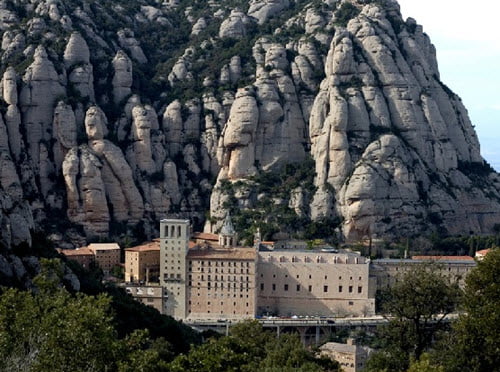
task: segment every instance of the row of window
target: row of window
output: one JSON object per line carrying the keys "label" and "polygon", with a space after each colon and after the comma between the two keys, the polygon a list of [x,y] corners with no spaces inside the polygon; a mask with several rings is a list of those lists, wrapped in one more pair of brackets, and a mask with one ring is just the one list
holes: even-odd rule
{"label": "row of window", "polygon": [[[330,290],[329,289],[328,285],[324,285],[323,288],[323,292],[326,293]],[[354,286],[348,286],[348,293],[353,293],[354,288],[352,287]],[[284,288],[283,286],[284,291],[289,291],[289,284],[284,284]],[[357,293],[360,294],[362,293],[362,286],[358,286],[357,289]],[[260,286],[260,290],[263,291],[265,288],[265,284],[261,282]],[[298,284],[296,286],[296,290],[297,292],[301,291],[301,286],[302,285]],[[338,292],[341,293],[343,292],[343,286],[339,286],[338,288]],[[276,287],[277,288],[275,283],[273,283],[272,286],[272,291],[276,291]],[[312,285],[308,285],[308,292],[312,292]]]}
{"label": "row of window", "polygon": [[[224,314],[225,313],[222,309],[220,313],[220,314]],[[192,312],[191,308],[188,308],[188,312]],[[245,315],[249,315],[249,312],[247,311],[246,310]],[[210,314],[212,312],[209,310],[206,312]],[[236,315],[236,311],[233,311],[233,315]]]}
{"label": "row of window", "polygon": [[[234,301],[233,304],[234,307],[238,306],[239,304],[238,302]],[[245,304],[246,307],[249,307],[249,303],[247,301]],[[224,306],[224,301],[221,301],[220,304],[222,306]],[[210,307],[211,303],[209,300],[207,303],[208,307],[209,305]],[[190,301],[187,303],[190,305],[193,303]],[[197,302],[196,305],[200,305],[200,302]]]}
{"label": "row of window", "polygon": [[168,238],[173,238],[177,237],[178,238],[182,236],[182,226],[178,225],[177,226],[173,225],[169,225],[171,226],[165,226],[164,229],[164,236]]}
{"label": "row of window", "polygon": [[[228,261],[227,264],[228,268],[229,267],[233,266],[236,267],[238,266],[238,262],[236,262]],[[240,262],[240,267],[250,267],[250,262]],[[215,265],[213,266],[219,266],[224,267],[224,261],[215,261]],[[205,261],[197,261],[197,264],[203,266],[205,266]],[[207,266],[212,266],[212,261],[207,261]],[[190,261],[189,264],[192,265],[192,261]]]}
{"label": "row of window", "polygon": [[[233,283],[231,287],[231,283],[227,283],[225,287],[223,283],[217,284],[219,283],[215,283],[213,287],[209,281],[206,287],[209,291],[213,288],[216,290],[219,288],[222,289],[227,288],[229,291],[232,287],[234,290],[238,287],[237,283]],[[248,290],[250,288],[249,283],[240,283],[239,287],[241,291],[242,290],[244,289]],[[201,283],[198,282],[196,286],[194,287],[200,288],[202,287]],[[189,281],[188,284],[189,287],[192,287],[192,281]]]}
{"label": "row of window", "polygon": [[[215,275],[214,279],[213,281],[218,282],[220,277],[220,281],[224,282],[226,278],[227,281],[231,281],[238,282],[236,281],[243,282],[250,282],[250,278],[249,276],[232,276],[232,281],[230,275],[227,275],[225,278],[222,274],[221,276]],[[204,281],[206,276],[202,275],[198,275],[197,278],[202,281]],[[212,281],[212,276],[208,274],[207,279],[207,281]],[[191,281],[192,276],[190,273],[188,277]],[[237,278],[239,277],[239,281]]]}
{"label": "row of window", "polygon": [[[213,296],[213,298],[218,298],[216,297],[223,298],[224,298],[224,294],[220,294],[214,293]],[[235,298],[237,298],[237,294],[235,293],[233,293],[232,297]],[[243,294],[241,292],[239,295],[239,298],[243,298]],[[231,294],[226,294],[227,298],[231,298]],[[208,292],[207,297],[211,297],[211,294],[209,293]],[[200,293],[197,293],[197,297],[200,297]],[[246,298],[249,298],[249,296],[247,293]],[[193,297],[194,297],[194,295],[190,296]],[[249,290],[245,291],[248,292],[248,291]]]}
{"label": "row of window", "polygon": [[[328,276],[326,274],[324,277],[324,280],[328,280]],[[310,273],[308,276],[309,279],[312,279],[312,275]],[[342,276],[339,276],[338,279],[339,281],[342,280]],[[359,276],[358,279],[360,281],[362,280],[362,276]],[[260,277],[263,278],[264,276],[263,272],[262,274],[261,272]],[[298,280],[300,277],[300,275],[297,274],[296,277]],[[278,275],[274,274],[272,276],[273,278],[277,278],[275,277]],[[285,278],[289,278],[287,277],[290,275],[286,274],[284,276]],[[349,280],[353,280],[353,277],[351,276],[350,275]]]}
{"label": "row of window", "polygon": [[[245,274],[251,274],[250,269],[246,268],[248,269],[241,268],[240,271],[241,274],[247,273]],[[227,273],[231,274],[232,273],[236,274],[238,269],[236,268],[233,269],[233,271],[230,267],[227,272]],[[205,272],[204,268],[202,266],[201,269],[200,268],[199,272]],[[190,266],[188,269],[189,272],[195,271],[197,270],[192,270],[192,268]],[[206,272],[210,273],[212,272],[211,268],[208,268]],[[217,268],[216,267],[214,273],[219,273],[219,269]],[[224,273],[224,269],[220,268],[220,273]]]}

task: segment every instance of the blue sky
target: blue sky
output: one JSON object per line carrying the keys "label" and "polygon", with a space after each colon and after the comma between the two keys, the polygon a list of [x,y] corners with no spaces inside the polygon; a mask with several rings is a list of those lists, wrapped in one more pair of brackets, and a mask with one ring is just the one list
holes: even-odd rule
{"label": "blue sky", "polygon": [[500,172],[500,26],[498,22],[498,14],[500,14],[500,4],[493,0],[477,0],[473,2],[452,0],[399,0],[403,17],[412,17],[423,26],[424,30],[430,37],[437,50],[438,63],[442,81],[461,97],[468,111],[472,122],[479,136],[482,155],[496,170]]}

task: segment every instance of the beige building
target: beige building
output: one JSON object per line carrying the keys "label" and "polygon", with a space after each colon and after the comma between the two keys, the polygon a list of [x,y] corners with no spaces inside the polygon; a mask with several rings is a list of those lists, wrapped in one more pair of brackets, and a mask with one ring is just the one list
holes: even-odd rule
{"label": "beige building", "polygon": [[89,269],[90,265],[95,262],[95,256],[93,251],[85,247],[74,249],[58,249],[58,252],[64,255],[69,260],[75,261],[80,264],[83,268]]}
{"label": "beige building", "polygon": [[261,251],[258,255],[257,278],[257,314],[262,315],[270,314],[281,316],[307,315],[312,316],[320,316],[373,315],[375,311],[375,283],[369,279],[369,261],[357,254],[348,252],[338,253],[326,250],[322,251],[303,251],[276,250],[272,251]]}
{"label": "beige building", "polygon": [[231,319],[254,318],[256,314],[255,281],[256,259],[257,255],[254,248],[246,248],[224,247],[206,244],[207,245],[194,245],[188,252],[188,312],[187,317],[191,319]]}
{"label": "beige building", "polygon": [[471,256],[413,256],[412,259],[379,259],[371,261],[370,270],[370,274],[375,281],[377,290],[385,289],[390,287],[399,280],[399,276],[418,265],[434,263],[436,269],[452,280],[457,280],[462,287],[465,283],[465,278],[470,271],[476,266],[476,262]]}
{"label": "beige building", "polygon": [[172,316],[177,319],[182,319],[186,318],[187,312],[186,306],[187,290],[187,257],[190,234],[190,224],[189,220],[168,219],[160,220],[160,284],[166,290],[166,294],[168,298],[166,302],[166,314]]}
{"label": "beige building", "polygon": [[83,267],[88,269],[91,264],[94,263],[103,270],[104,274],[109,274],[110,270],[115,266],[120,265],[120,248],[118,244],[114,243],[93,243],[88,246],[75,249],[69,249],[59,250],[60,253],[64,254],[67,258],[80,263]]}
{"label": "beige building", "polygon": [[165,313],[166,299],[166,294],[163,288],[159,285],[144,285],[126,284],[122,287],[124,287],[127,293],[131,295],[134,299],[144,304],[152,307],[156,309],[163,314]]}
{"label": "beige building", "polygon": [[125,282],[154,282],[159,283],[160,263],[160,240],[158,239],[151,242],[142,244],[142,245],[126,249],[125,250]]}
{"label": "beige building", "polygon": [[344,372],[359,372],[364,369],[369,356],[371,352],[371,348],[355,345],[354,339],[348,339],[346,344],[331,342],[329,342],[320,347],[320,354],[328,357],[338,362]]}

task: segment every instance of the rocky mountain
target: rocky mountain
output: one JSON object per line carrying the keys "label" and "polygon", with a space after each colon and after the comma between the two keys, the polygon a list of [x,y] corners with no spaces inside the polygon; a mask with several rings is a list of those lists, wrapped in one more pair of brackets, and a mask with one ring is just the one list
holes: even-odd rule
{"label": "rocky mountain", "polygon": [[1,52],[0,57],[0,241],[5,250],[31,241],[33,231],[41,231],[62,246],[82,244],[86,240],[110,237],[142,239],[155,235],[159,219],[169,216],[190,217],[197,227],[216,232],[228,210],[244,238],[250,239],[258,226],[266,237],[278,232],[299,234],[336,233],[347,239],[414,235],[439,229],[453,234],[489,232],[500,219],[500,176],[481,158],[477,136],[460,99],[440,80],[434,45],[413,18],[403,20],[396,0],[227,0],[215,1],[195,0],[1,0],[0,5]]}

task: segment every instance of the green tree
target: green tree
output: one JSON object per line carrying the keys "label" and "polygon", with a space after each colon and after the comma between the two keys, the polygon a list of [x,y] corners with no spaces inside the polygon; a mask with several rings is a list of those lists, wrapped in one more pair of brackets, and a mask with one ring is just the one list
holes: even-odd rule
{"label": "green tree", "polygon": [[473,372],[488,371],[498,371],[500,364],[500,263],[500,249],[494,249],[481,261],[479,261],[477,267],[470,272],[466,279],[465,294],[463,300],[463,308],[464,312],[454,324],[452,330],[451,337],[445,337],[439,349],[435,354],[437,360],[443,364],[446,371],[469,371]]}
{"label": "green tree", "polygon": [[423,353],[418,361],[412,361],[409,368],[407,372],[444,372],[444,368],[441,366],[437,366],[433,365],[430,355],[427,353]]}
{"label": "green tree", "polygon": [[232,371],[256,371],[260,370],[272,372],[299,371],[305,372],[322,371],[338,371],[338,364],[332,361],[316,357],[313,353],[305,349],[296,335],[283,335],[278,340],[274,334],[263,330],[262,326],[257,321],[247,321],[234,326],[231,330],[230,335],[210,340],[206,343],[193,349],[190,353],[177,357],[170,365],[171,371],[221,372]]}
{"label": "green tree", "polygon": [[[38,372],[107,371],[130,372],[134,371],[151,372],[169,371],[168,364],[175,356],[176,349],[185,350],[184,343],[197,340],[171,318],[161,316],[157,313],[141,312],[152,308],[127,308],[128,302],[119,297],[112,297],[107,294],[91,296],[82,293],[72,294],[62,286],[65,267],[59,259],[40,259],[41,271],[33,280],[35,287],[32,292],[0,288],[0,371]],[[149,325],[136,318],[145,315],[155,322],[158,334],[168,333],[171,338],[179,338],[174,346],[161,336],[151,339],[149,329],[137,329],[138,325]],[[134,322],[136,326],[131,328],[120,337],[119,329],[121,323],[127,321]]]}
{"label": "green tree", "polygon": [[383,348],[372,356],[368,363],[369,370],[374,371],[386,370],[391,371],[403,371],[408,368],[411,358],[418,360],[424,352],[430,348],[437,332],[443,328],[443,319],[455,309],[460,297],[460,291],[457,283],[452,283],[440,273],[436,265],[419,265],[400,276],[394,286],[383,296],[382,311],[390,320],[387,326],[383,327],[381,334]]}
{"label": "green tree", "polygon": [[106,296],[91,297],[80,294],[74,297],[62,288],[51,292],[42,291],[36,295],[30,292],[24,292],[14,289],[8,289],[0,296],[0,370],[9,371],[55,371],[104,371],[115,358],[117,343],[116,334],[112,324],[113,319],[110,311],[110,299]]}

